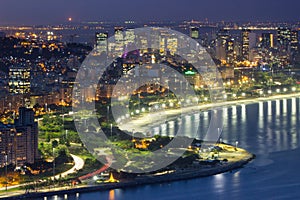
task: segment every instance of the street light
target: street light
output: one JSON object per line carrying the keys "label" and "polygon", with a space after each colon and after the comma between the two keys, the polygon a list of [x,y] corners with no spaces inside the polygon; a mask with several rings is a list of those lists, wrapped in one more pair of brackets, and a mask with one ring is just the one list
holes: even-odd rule
{"label": "street light", "polygon": [[235,148],[237,149],[238,145],[238,141],[236,141],[235,144],[236,144]]}
{"label": "street light", "polygon": [[218,130],[218,136],[220,139],[219,138],[220,144],[222,139],[220,136],[221,136],[221,132],[219,127]]}
{"label": "street light", "polygon": [[135,129],[132,129],[132,140],[134,140],[134,133]]}
{"label": "street light", "polygon": [[138,110],[140,110],[141,101],[140,98],[140,93],[138,93]]}
{"label": "street light", "polygon": [[276,92],[279,93],[280,93],[280,89],[277,89]]}
{"label": "street light", "polygon": [[66,141],[65,141],[67,144],[68,136],[68,130],[65,130],[65,135],[66,133],[65,138]]}
{"label": "street light", "polygon": [[7,166],[8,162],[7,164],[8,160],[8,155],[5,155],[5,170],[6,180],[5,184],[6,182],[6,192],[7,190],[8,184],[7,171]]}
{"label": "street light", "polygon": [[109,122],[109,106],[107,106],[107,122]]}
{"label": "street light", "polygon": [[55,148],[53,148],[53,183],[55,180],[55,156],[54,152]]}
{"label": "street light", "polygon": [[112,122],[110,125],[110,130],[111,136],[112,138]]}

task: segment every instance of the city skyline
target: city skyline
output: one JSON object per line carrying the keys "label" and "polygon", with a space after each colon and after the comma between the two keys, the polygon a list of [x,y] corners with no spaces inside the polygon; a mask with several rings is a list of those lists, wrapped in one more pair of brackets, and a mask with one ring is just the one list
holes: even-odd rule
{"label": "city skyline", "polygon": [[300,17],[300,2],[289,0],[254,0],[250,1],[232,0],[228,1],[218,0],[203,1],[191,0],[111,1],[91,0],[46,1],[30,0],[2,0],[0,10],[0,199],[75,199],[93,199],[98,198],[111,200],[144,199],[232,199],[272,199],[276,198],[299,199],[298,189],[300,160],[296,158],[300,153]]}
{"label": "city skyline", "polygon": [[269,0],[261,1],[255,0],[250,2],[246,2],[234,0],[229,2],[225,2],[220,0],[200,2],[194,0],[190,0],[188,3],[180,0],[176,0],[171,3],[167,1],[162,1],[154,0],[145,2],[134,0],[127,2],[118,0],[101,2],[95,0],[83,1],[62,2],[57,0],[46,2],[42,2],[35,0],[27,0],[22,2],[15,0],[10,1],[4,0],[0,9],[0,24],[27,25],[66,23],[70,17],[73,22],[92,21],[104,21],[109,20],[113,21],[132,20],[136,21],[175,20],[189,20],[193,19],[198,20],[219,21],[296,21],[300,20],[297,10],[300,8],[300,2],[290,0],[284,1],[273,1]]}

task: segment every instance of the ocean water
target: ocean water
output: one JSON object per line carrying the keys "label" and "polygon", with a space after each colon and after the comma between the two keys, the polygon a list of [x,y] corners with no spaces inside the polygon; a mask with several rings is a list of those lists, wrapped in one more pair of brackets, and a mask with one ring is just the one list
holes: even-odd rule
{"label": "ocean water", "polygon": [[[76,196],[68,196],[68,199],[89,200],[87,199],[112,200],[133,200],[137,199],[148,200],[159,200],[216,199],[300,199],[300,150],[299,145],[300,123],[300,98],[292,98],[288,99],[276,100],[247,104],[235,105],[224,108],[224,125],[221,138],[222,136],[223,141],[234,145],[238,140],[238,146],[246,149],[256,155],[256,159],[251,162],[243,168],[230,172],[208,177],[160,184],[148,185],[123,189],[118,189],[102,192],[81,193]],[[162,135],[170,135],[174,134],[179,123],[194,134],[199,125],[198,135],[201,139],[201,134],[207,130],[211,115],[210,111],[204,111],[199,114],[194,114],[184,117],[180,123],[177,119],[173,122],[169,122],[153,128],[153,131],[158,132]],[[50,199],[64,199],[63,195],[47,198]]]}

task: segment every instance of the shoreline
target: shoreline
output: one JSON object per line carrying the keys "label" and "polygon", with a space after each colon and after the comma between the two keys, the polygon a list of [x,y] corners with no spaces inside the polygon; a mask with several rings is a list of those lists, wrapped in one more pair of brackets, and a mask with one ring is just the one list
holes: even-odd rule
{"label": "shoreline", "polygon": [[[125,181],[118,183],[110,183],[103,185],[83,186],[79,186],[74,188],[68,189],[63,189],[51,191],[35,192],[27,194],[21,193],[17,194],[14,196],[1,196],[1,198],[12,199],[27,199],[43,197],[50,197],[56,195],[77,195],[77,193],[94,192],[101,191],[105,191],[113,189],[121,189],[130,187],[134,187],[142,185],[163,183],[205,177],[232,171],[233,170],[241,168],[255,158],[255,155],[248,152],[249,156],[245,159],[234,162],[229,162],[223,166],[211,167],[206,169],[198,170],[185,170],[177,172],[170,174],[166,174],[159,177],[151,176],[140,178],[133,180],[129,181]],[[175,117],[181,114],[185,114],[197,111],[197,110],[201,111],[215,107],[224,107],[234,105],[245,104],[249,104],[267,101],[272,100],[287,99],[296,97],[300,97],[300,93],[295,93],[291,94],[277,95],[267,97],[263,97],[250,99],[243,99],[223,102],[215,104],[212,103],[195,106],[187,107],[180,109],[173,109],[162,111],[155,113],[149,113],[153,119],[157,119],[155,123],[163,123],[159,119],[155,118],[155,115],[161,115],[162,113],[166,113],[168,117]],[[148,124],[143,120],[140,119],[144,117],[144,114],[130,121],[127,125],[128,126],[131,124],[137,123],[134,127],[136,131],[143,130]],[[245,150],[238,148],[239,149],[245,151]]]}
{"label": "shoreline", "polygon": [[[103,185],[81,186],[69,189],[63,189],[55,191],[50,191],[34,192],[26,194],[18,194],[14,196],[5,197],[5,199],[9,199],[13,200],[20,199],[26,199],[50,197],[55,195],[60,196],[68,195],[69,196],[77,196],[78,193],[97,192],[106,191],[114,189],[122,189],[140,186],[143,185],[156,184],[172,182],[185,180],[204,177],[212,176],[218,174],[229,172],[243,167],[255,158],[255,155],[252,154],[243,149],[239,148],[238,147],[238,151],[245,154],[244,158],[234,162],[229,162],[220,166],[219,165],[211,167],[199,169],[190,169],[190,168],[178,171],[170,174],[166,174],[158,176],[150,175],[144,175],[140,177],[136,178],[132,180],[124,181],[117,183],[107,183]],[[235,148],[231,146],[229,147]]]}
{"label": "shoreline", "polygon": [[205,103],[200,105],[196,105],[187,107],[184,107],[180,109],[168,109],[160,111],[153,113],[146,113],[142,115],[136,117],[131,120],[127,121],[123,124],[120,124],[119,127],[121,130],[130,132],[134,129],[134,132],[142,132],[140,133],[146,132],[151,128],[155,127],[155,126],[171,119],[173,119],[177,116],[195,112],[200,112],[214,107],[217,108],[221,108],[230,106],[235,105],[247,104],[251,104],[259,102],[263,102],[271,100],[287,99],[289,98],[300,97],[300,91],[299,93],[295,93],[275,95],[270,96],[266,97],[262,97],[247,99],[242,99],[226,101],[218,103]]}

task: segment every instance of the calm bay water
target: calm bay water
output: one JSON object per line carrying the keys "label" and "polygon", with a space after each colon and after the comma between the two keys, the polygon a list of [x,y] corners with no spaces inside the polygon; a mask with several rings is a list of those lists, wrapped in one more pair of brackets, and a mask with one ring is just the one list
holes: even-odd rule
{"label": "calm bay water", "polygon": [[[234,144],[238,140],[239,146],[257,155],[256,159],[241,169],[230,172],[209,177],[161,184],[149,185],[131,188],[113,190],[105,192],[95,192],[79,194],[79,197],[69,196],[68,199],[73,199],[84,200],[88,199],[111,200],[131,200],[138,199],[149,200],[158,199],[169,200],[202,199],[300,199],[300,150],[299,146],[300,124],[300,98],[292,98],[288,99],[260,102],[252,104],[243,104],[224,108],[224,125],[222,133],[222,138],[224,142]],[[202,132],[207,130],[211,113],[210,111],[205,111],[200,114],[194,114],[184,117],[181,122],[177,120],[167,122],[152,130],[163,135],[173,135],[179,122],[185,128],[190,130],[191,133],[195,134],[199,123],[199,130],[198,135],[201,139]],[[51,197],[50,199],[63,199],[63,197]]]}

